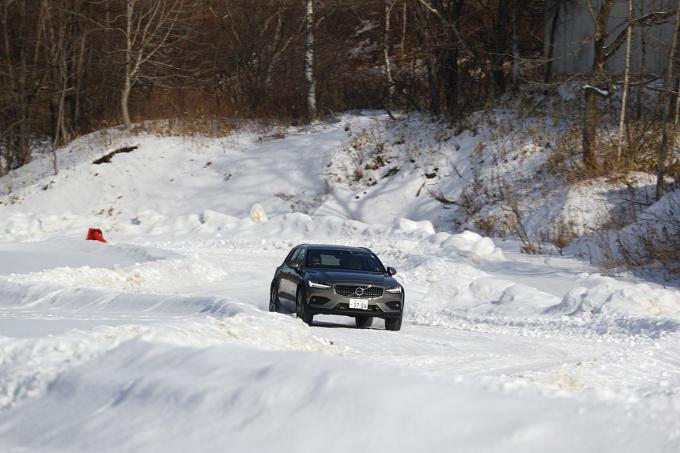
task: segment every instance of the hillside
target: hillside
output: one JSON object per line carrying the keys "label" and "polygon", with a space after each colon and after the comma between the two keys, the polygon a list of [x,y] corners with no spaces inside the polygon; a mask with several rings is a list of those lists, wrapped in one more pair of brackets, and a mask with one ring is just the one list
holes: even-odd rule
{"label": "hillside", "polygon": [[[131,134],[112,128],[82,137],[59,151],[60,174],[54,178],[50,157],[46,155],[1,179],[0,190],[4,216],[0,221],[0,238],[42,237],[66,229],[81,233],[86,226],[94,223],[109,231],[153,231],[155,226],[170,222],[183,231],[210,229],[209,223],[222,215],[244,218],[257,203],[271,216],[294,212],[388,225],[396,218],[431,222],[435,230],[456,233],[468,230],[492,237],[521,241],[523,252],[574,256],[603,268],[606,273],[634,271],[646,278],[671,283],[677,279],[677,254],[663,255],[663,248],[675,248],[674,236],[680,216],[676,191],[656,206],[654,197],[655,175],[638,170],[613,172],[609,176],[596,178],[581,175],[577,143],[565,142],[582,115],[575,93],[578,87],[563,88],[558,95],[527,94],[507,100],[495,108],[470,115],[461,125],[454,126],[424,114],[404,114],[394,121],[381,111],[347,114],[307,127],[264,126],[255,122],[239,124],[228,135],[186,135],[164,122],[149,122]],[[115,155],[109,164],[91,165],[94,160],[125,146],[136,147],[133,152]],[[277,167],[263,172],[262,165]],[[659,223],[657,231],[649,224]]]}

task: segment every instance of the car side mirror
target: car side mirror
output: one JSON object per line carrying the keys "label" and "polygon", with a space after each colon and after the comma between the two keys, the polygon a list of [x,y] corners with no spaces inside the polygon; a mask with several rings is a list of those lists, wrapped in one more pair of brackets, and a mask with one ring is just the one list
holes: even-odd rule
{"label": "car side mirror", "polygon": [[298,261],[293,263],[292,263],[290,267],[296,271],[301,271],[303,267],[302,262]]}
{"label": "car side mirror", "polygon": [[387,272],[389,276],[393,276],[397,274],[397,270],[393,267],[389,267],[388,265],[387,270]]}

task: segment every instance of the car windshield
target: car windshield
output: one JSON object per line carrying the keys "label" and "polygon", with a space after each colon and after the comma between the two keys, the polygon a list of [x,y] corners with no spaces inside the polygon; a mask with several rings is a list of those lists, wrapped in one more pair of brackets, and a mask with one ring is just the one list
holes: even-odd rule
{"label": "car windshield", "polygon": [[345,250],[322,249],[312,250],[308,251],[306,259],[306,267],[322,269],[331,269],[361,271],[381,273],[385,273],[385,269],[376,256],[368,252]]}

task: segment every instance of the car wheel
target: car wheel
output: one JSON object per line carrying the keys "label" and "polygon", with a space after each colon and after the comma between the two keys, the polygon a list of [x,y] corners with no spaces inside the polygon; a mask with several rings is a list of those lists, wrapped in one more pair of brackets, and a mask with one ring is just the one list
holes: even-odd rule
{"label": "car wheel", "polygon": [[373,317],[367,316],[357,316],[355,317],[356,327],[362,329],[370,328],[373,322]]}
{"label": "car wheel", "polygon": [[305,305],[304,302],[304,295],[302,289],[298,289],[296,297],[296,311],[297,317],[307,324],[311,326],[313,322],[313,315]]}
{"label": "car wheel", "polygon": [[394,318],[386,319],[385,322],[385,326],[386,330],[393,331],[399,331],[401,327],[402,322],[402,318],[400,317],[398,318]]}
{"label": "car wheel", "polygon": [[278,297],[278,289],[276,283],[272,283],[271,288],[270,294],[269,309],[270,312],[279,312],[280,306],[279,300]]}

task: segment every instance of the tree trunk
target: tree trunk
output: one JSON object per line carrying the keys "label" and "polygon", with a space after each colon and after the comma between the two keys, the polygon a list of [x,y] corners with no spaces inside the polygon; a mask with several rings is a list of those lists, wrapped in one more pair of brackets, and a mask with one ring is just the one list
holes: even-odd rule
{"label": "tree trunk", "polygon": [[[644,77],[647,73],[647,40],[646,36],[647,32],[645,27],[639,27],[638,32],[640,36],[640,74]],[[636,120],[640,120],[642,116],[642,109],[643,105],[642,94],[644,88],[641,84],[637,86],[636,93],[636,114],[635,116]],[[640,18],[645,15],[645,2],[640,2],[639,6],[638,14]]]}
{"label": "tree trunk", "polygon": [[67,67],[66,52],[62,50],[61,55],[60,70],[61,82],[56,119],[56,124],[54,138],[52,145],[52,155],[53,171],[56,176],[58,173],[58,164],[57,149],[68,140],[68,133],[66,129],[65,118],[65,103],[69,77]]}
{"label": "tree trunk", "polygon": [[129,129],[132,125],[129,113],[129,99],[131,88],[131,83],[129,77],[126,76],[124,86],[121,92],[121,106],[124,125]]}
{"label": "tree trunk", "polygon": [[[607,36],[607,26],[614,0],[602,0],[596,13],[593,7],[592,0],[586,0],[588,8],[591,14],[595,29],[593,38],[594,44],[594,51],[592,67],[592,85],[602,85],[605,80],[605,72],[604,68],[606,60],[605,40]],[[595,150],[597,130],[599,124],[598,93],[594,89],[585,88],[585,105],[582,141],[583,162],[593,175],[599,175],[601,171]]]}
{"label": "tree trunk", "polygon": [[445,15],[446,21],[450,25],[446,27],[448,34],[447,41],[441,50],[438,56],[439,79],[444,89],[444,98],[446,102],[446,111],[450,116],[455,117],[459,114],[459,70],[460,40],[455,31],[460,29],[460,21],[463,4],[463,0],[449,2]]}
{"label": "tree trunk", "polygon": [[407,29],[407,10],[408,0],[404,0],[402,14],[402,23],[401,38],[400,47],[401,55],[404,56],[405,54],[405,44]]}
{"label": "tree trunk", "polygon": [[676,82],[675,106],[674,123],[674,127],[677,128],[680,123],[680,77],[676,77],[677,83]]}
{"label": "tree trunk", "polygon": [[554,9],[550,28],[548,46],[546,54],[546,61],[544,77],[544,82],[549,83],[552,77],[553,61],[557,27],[559,19],[561,1],[553,0],[552,4]]}
{"label": "tree trunk", "polygon": [[124,85],[121,94],[121,111],[126,128],[130,128],[132,124],[130,119],[129,110],[129,98],[132,85],[131,75],[132,71],[132,48],[133,44],[132,35],[132,25],[135,2],[132,0],[126,0],[126,24],[125,63]]}
{"label": "tree trunk", "polygon": [[440,79],[443,83],[445,91],[446,111],[449,115],[454,116],[458,115],[458,106],[459,102],[458,89],[459,82],[458,63],[459,51],[457,45],[452,45],[451,48],[442,52],[440,66]]}
{"label": "tree trunk", "polygon": [[434,116],[441,114],[440,105],[439,80],[436,73],[435,63],[426,60],[426,70],[428,78],[429,86],[430,110]]}
{"label": "tree trunk", "polygon": [[510,0],[499,0],[497,8],[497,14],[494,23],[494,28],[492,36],[491,69],[495,87],[499,93],[505,93],[505,83],[504,64],[507,45],[507,29],[509,14],[509,4]]}
{"label": "tree trunk", "polygon": [[582,141],[583,153],[583,160],[586,167],[592,170],[594,174],[599,174],[599,164],[595,150],[596,131],[599,119],[598,104],[597,96],[593,90],[586,90],[585,95],[585,109]]}
{"label": "tree trunk", "polygon": [[[674,133],[674,137],[677,137],[678,129],[680,125],[680,77],[677,77],[676,80],[676,102],[674,120],[674,127],[673,129]],[[675,187],[680,189],[680,173],[676,173],[675,178]],[[674,147],[676,151],[676,154],[680,154],[680,152],[678,149],[678,143],[676,142]]]}
{"label": "tree trunk", "polygon": [[387,104],[389,108],[392,104],[394,93],[394,82],[391,69],[391,65],[389,53],[390,45],[391,15],[392,10],[396,0],[384,0],[384,32],[383,51],[384,65],[387,82],[387,88],[386,92],[387,96]]}
{"label": "tree trunk", "polygon": [[316,80],[314,72],[314,60],[315,32],[314,9],[314,0],[306,0],[306,35],[305,58],[305,76],[307,84],[307,107],[309,120],[314,121],[317,117]]}
{"label": "tree trunk", "polygon": [[86,47],[87,37],[86,33],[83,33],[78,49],[75,72],[76,81],[75,91],[73,99],[72,114],[72,121],[75,128],[80,129],[80,127],[82,116],[82,98],[83,82],[85,62]]}
{"label": "tree trunk", "polygon": [[621,160],[623,144],[624,144],[626,118],[627,102],[630,80],[630,73],[633,26],[633,0],[628,0],[628,22],[626,51],[624,75],[624,81],[621,105],[621,110],[619,128],[619,137],[617,151],[617,161]]}
{"label": "tree trunk", "polygon": [[672,99],[671,93],[675,85],[674,80],[674,63],[678,39],[680,32],[680,0],[677,4],[675,16],[675,24],[672,41],[669,51],[668,60],[664,83],[664,91],[662,94],[663,111],[662,126],[662,138],[658,153],[657,166],[657,174],[656,197],[657,200],[663,196],[665,189],[664,179],[665,175],[665,164],[667,152],[667,148],[672,145],[674,140],[669,137],[670,133],[669,128]]}
{"label": "tree trunk", "polygon": [[515,93],[519,89],[520,69],[521,58],[520,53],[519,34],[518,29],[519,25],[518,21],[519,9],[519,0],[512,0],[511,22],[512,30],[512,54],[513,58],[512,75],[512,88]]}

